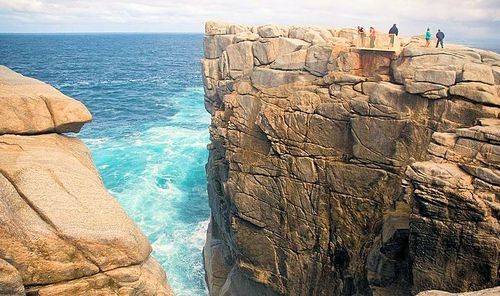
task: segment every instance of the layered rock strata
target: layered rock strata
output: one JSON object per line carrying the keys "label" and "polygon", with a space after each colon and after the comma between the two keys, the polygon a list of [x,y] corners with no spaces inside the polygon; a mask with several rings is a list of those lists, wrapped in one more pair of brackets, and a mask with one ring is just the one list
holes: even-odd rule
{"label": "layered rock strata", "polygon": [[2,66],[0,72],[0,295],[172,295],[164,272],[156,261],[150,256],[151,248],[145,236],[105,188],[92,160],[89,150],[81,140],[60,134],[60,132],[78,132],[83,124],[91,120],[91,115],[83,104],[64,95],[50,86],[34,79],[25,77]]}
{"label": "layered rock strata", "polygon": [[492,287],[499,284],[498,267],[500,263],[499,219],[500,103],[500,56],[493,52],[456,46],[445,49],[424,48],[414,39],[402,40],[400,52],[359,50],[354,45],[359,43],[356,30],[306,27],[282,27],[271,25],[252,27],[216,22],[207,22],[204,43],[205,57],[202,62],[206,109],[212,115],[210,152],[207,167],[209,201],[212,213],[204,255],[207,282],[211,295],[408,295],[431,289],[459,292]]}

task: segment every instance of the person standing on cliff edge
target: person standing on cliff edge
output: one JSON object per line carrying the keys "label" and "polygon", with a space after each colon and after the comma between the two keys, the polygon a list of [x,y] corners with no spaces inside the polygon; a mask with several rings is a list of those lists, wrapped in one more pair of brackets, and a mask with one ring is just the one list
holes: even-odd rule
{"label": "person standing on cliff edge", "polygon": [[427,30],[425,36],[426,43],[425,47],[429,47],[430,43],[431,35],[430,28],[427,28]]}
{"label": "person standing on cliff edge", "polygon": [[399,31],[395,23],[390,29],[389,31],[390,41],[390,46],[391,48],[394,47],[395,36],[398,36]]}
{"label": "person standing on cliff edge", "polygon": [[444,48],[443,41],[445,37],[445,35],[439,28],[438,31],[436,34],[437,41],[436,46],[437,49],[438,47],[438,45],[441,44],[441,47]]}
{"label": "person standing on cliff edge", "polygon": [[358,34],[360,38],[360,43],[361,41],[360,47],[364,47],[365,45],[365,40],[366,34],[364,28],[360,26],[357,27],[358,30]]}
{"label": "person standing on cliff edge", "polygon": [[370,27],[369,34],[370,32],[370,48],[374,48],[375,46],[376,32],[374,28],[375,27]]}

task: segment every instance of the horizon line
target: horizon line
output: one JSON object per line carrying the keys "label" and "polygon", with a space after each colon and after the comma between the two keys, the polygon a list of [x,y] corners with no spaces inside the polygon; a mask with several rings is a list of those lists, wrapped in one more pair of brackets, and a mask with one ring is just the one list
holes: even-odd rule
{"label": "horizon line", "polygon": [[[57,35],[68,35],[72,34],[76,35],[95,34],[157,34],[204,34],[204,31],[76,31],[74,32],[70,31],[66,32],[62,31],[57,32],[52,32],[0,32],[0,35],[48,35],[52,34]],[[450,38],[449,41],[454,42],[479,41],[490,41],[499,42],[500,46],[500,38],[476,38],[458,39]],[[413,36],[411,36],[404,36],[409,38]]]}
{"label": "horizon line", "polygon": [[167,33],[172,34],[203,34],[203,31],[73,31],[56,31],[52,32],[48,31],[49,32],[0,32],[0,34],[163,34]]}

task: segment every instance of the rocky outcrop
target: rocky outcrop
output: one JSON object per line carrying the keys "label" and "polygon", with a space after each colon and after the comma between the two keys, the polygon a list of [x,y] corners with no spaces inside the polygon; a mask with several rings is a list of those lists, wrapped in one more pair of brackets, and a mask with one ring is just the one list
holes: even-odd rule
{"label": "rocky outcrop", "polygon": [[499,284],[499,172],[500,56],[492,52],[456,46],[445,49],[424,48],[412,42],[401,42],[401,52],[357,50],[357,31],[349,29],[334,30],[311,27],[282,27],[271,25],[252,27],[208,21],[204,39],[205,57],[202,62],[206,109],[212,115],[210,152],[207,167],[209,201],[212,213],[204,257],[210,295],[408,295],[431,289],[459,292],[492,287]]}
{"label": "rocky outcrop", "polygon": [[410,254],[413,260],[413,285],[422,289],[440,289],[448,291],[466,291],[498,285],[498,274],[500,242],[498,219],[500,214],[500,205],[498,200],[500,192],[499,153],[500,119],[479,120],[480,125],[468,128],[460,128],[452,133],[434,132],[428,151],[430,160],[411,164],[406,172],[411,184],[412,215],[410,217]]}
{"label": "rocky outcrop", "polygon": [[6,68],[1,68],[0,75],[0,168],[0,295],[7,295],[126,295],[172,295],[164,271],[150,255],[151,249],[147,239],[116,201],[106,190],[92,160],[89,150],[81,140],[56,133],[66,131],[76,132],[92,118],[84,105],[63,95],[48,85],[13,72]]}
{"label": "rocky outcrop", "polygon": [[69,132],[79,132],[81,127],[92,118],[89,112],[82,103],[66,96],[51,86],[38,80],[26,77],[11,70],[4,66],[0,65],[0,99],[2,106],[0,110],[0,134],[34,134],[54,132],[62,133]]}

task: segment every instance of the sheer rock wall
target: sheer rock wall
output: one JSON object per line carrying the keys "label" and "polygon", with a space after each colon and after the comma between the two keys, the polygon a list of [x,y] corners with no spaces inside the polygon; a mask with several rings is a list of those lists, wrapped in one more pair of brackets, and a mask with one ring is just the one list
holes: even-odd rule
{"label": "sheer rock wall", "polygon": [[431,288],[457,292],[497,286],[500,246],[499,231],[500,97],[500,56],[492,52],[455,46],[445,49],[422,48],[418,40],[403,40],[400,53],[357,50],[354,46],[358,38],[356,30],[306,27],[280,27],[272,25],[253,27],[207,21],[204,42],[205,57],[202,62],[206,109],[212,115],[210,152],[207,167],[209,200],[212,213],[204,254],[207,284],[211,295],[411,295]]}

